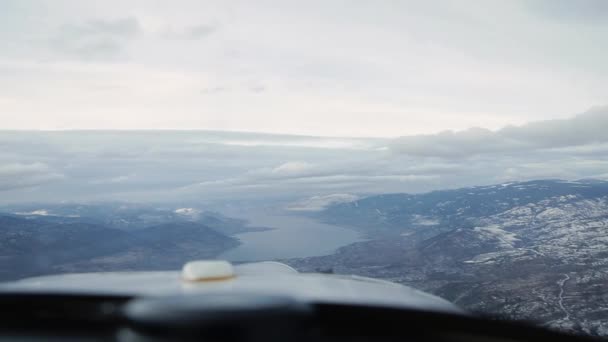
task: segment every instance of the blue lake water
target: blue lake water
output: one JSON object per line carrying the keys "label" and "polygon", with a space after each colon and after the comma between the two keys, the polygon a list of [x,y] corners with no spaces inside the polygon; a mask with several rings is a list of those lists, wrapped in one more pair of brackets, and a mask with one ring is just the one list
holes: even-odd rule
{"label": "blue lake water", "polygon": [[219,258],[231,261],[256,261],[289,258],[325,255],[333,253],[337,248],[362,240],[360,234],[350,229],[328,224],[321,223],[311,218],[302,216],[279,214],[255,213],[240,217],[249,220],[249,225],[268,227],[276,229],[259,232],[252,232],[235,235],[243,244],[222,254]]}

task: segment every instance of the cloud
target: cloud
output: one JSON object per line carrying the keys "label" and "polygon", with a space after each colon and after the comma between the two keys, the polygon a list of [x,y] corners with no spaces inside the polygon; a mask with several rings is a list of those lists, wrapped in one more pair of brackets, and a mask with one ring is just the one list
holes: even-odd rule
{"label": "cloud", "polygon": [[563,0],[532,0],[525,3],[530,7],[532,11],[541,15],[559,20],[576,21],[583,23],[605,23],[608,18],[608,2],[601,0],[581,0],[577,1]]}
{"label": "cloud", "polygon": [[99,179],[90,181],[89,183],[92,184],[117,184],[126,183],[133,180],[134,179],[136,175],[134,174],[129,174],[127,175],[121,175],[108,178]]}
{"label": "cloud", "polygon": [[[418,145],[417,154],[391,153],[380,148],[385,144],[395,144],[391,139],[374,140],[292,136],[251,133],[195,131],[136,131],[4,132],[0,132],[0,188],[6,191],[0,202],[76,200],[80,201],[103,200],[160,201],[271,200],[281,199],[291,203],[299,203],[302,198],[315,198],[311,203],[300,203],[300,207],[319,207],[326,197],[335,194],[367,195],[372,193],[419,192],[456,187],[493,184],[505,181],[550,178],[573,180],[584,178],[604,178],[608,171],[608,142],[592,143],[604,136],[595,134],[605,128],[593,112],[569,120],[536,123],[496,132],[485,130],[453,140],[450,135],[436,148],[437,139],[433,138]],[[583,137],[567,135],[569,129],[582,131]],[[486,142],[480,148],[475,144],[480,140]],[[443,149],[443,144],[459,153]],[[514,141],[504,144],[505,136]]]}
{"label": "cloud", "polygon": [[205,38],[217,31],[218,27],[213,25],[203,24],[198,25],[190,26],[177,30],[172,28],[168,28],[160,34],[163,38],[173,40],[197,40]]}
{"label": "cloud", "polygon": [[[439,179],[439,175],[429,174],[416,174],[396,171],[388,168],[381,164],[370,167],[355,163],[346,163],[318,164],[299,161],[289,161],[272,168],[264,168],[253,170],[237,177],[225,178],[201,182],[183,187],[180,191],[195,193],[216,194],[220,192],[226,192],[244,194],[263,191],[274,196],[280,195],[295,196],[338,190],[362,192],[378,190],[387,191],[393,191],[400,186],[407,186],[434,183]],[[330,197],[325,199],[317,198],[313,199],[317,204],[324,200],[336,199],[336,197]]]}
{"label": "cloud", "polygon": [[311,164],[311,163],[295,161],[296,162],[287,162],[275,168],[270,172],[274,175],[285,176],[299,176],[307,174],[311,171],[315,170],[315,165]]}
{"label": "cloud", "polygon": [[272,168],[268,167],[251,170],[239,176],[235,177],[204,181],[186,186],[185,189],[196,189],[214,188],[264,186],[275,184],[292,182],[305,179],[311,179],[329,176],[337,172],[328,167],[321,167],[311,163],[299,161],[289,161]]}
{"label": "cloud", "polygon": [[49,42],[52,48],[56,51],[62,54],[75,57],[86,60],[110,59],[115,58],[124,53],[125,45],[131,40],[143,32],[139,22],[135,17],[122,18],[105,20],[91,20],[77,24],[67,24],[61,27],[54,35]]}
{"label": "cloud", "polygon": [[243,134],[240,136],[229,136],[206,140],[205,142],[224,145],[248,147],[289,147],[293,148],[328,149],[345,150],[343,149],[362,150],[368,150],[382,148],[378,145],[382,144],[381,139],[367,139],[363,138],[357,139],[352,138],[312,137],[308,136],[266,135],[260,134],[254,137],[248,137]]}
{"label": "cloud", "polygon": [[5,164],[0,164],[0,191],[12,190],[42,185],[50,183],[64,178],[64,175],[53,171],[45,163],[9,163]]}
{"label": "cloud", "polygon": [[540,121],[526,124],[521,126],[511,126],[495,131],[479,128],[473,128],[458,132],[447,131],[436,134],[404,137],[395,139],[390,146],[392,151],[413,156],[428,157],[456,158],[495,153],[528,153],[541,150],[575,147],[608,142],[608,108],[603,107],[594,109],[569,119]]}

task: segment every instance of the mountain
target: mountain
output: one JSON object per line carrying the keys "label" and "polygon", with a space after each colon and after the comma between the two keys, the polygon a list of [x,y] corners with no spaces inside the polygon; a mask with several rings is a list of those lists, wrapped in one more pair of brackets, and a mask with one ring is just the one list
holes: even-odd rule
{"label": "mountain", "polygon": [[608,281],[608,182],[589,180],[570,182],[555,180],[541,180],[434,192],[425,194],[394,194],[368,197],[353,202],[334,205],[320,214],[322,221],[349,226],[363,232],[370,240],[341,248],[334,255],[290,260],[290,264],[303,271],[328,270],[339,273],[357,274],[391,280],[437,294],[470,310],[515,319],[532,319],[552,328],[603,336],[608,335],[608,293],[605,286]]}
{"label": "mountain", "polygon": [[238,240],[199,223],[193,222],[184,222],[166,223],[132,231],[128,231],[85,222],[58,222],[56,216],[47,221],[44,217],[30,218],[5,215],[0,217],[0,280],[6,280],[42,274],[65,272],[81,272],[133,270],[172,269],[179,268],[188,260],[212,258],[239,244]]}
{"label": "mountain", "polygon": [[368,197],[355,201],[330,206],[319,215],[320,219],[329,223],[351,227],[373,236],[386,235],[412,234],[411,238],[427,238],[442,232],[473,224],[477,218],[499,213],[518,206],[523,206],[549,198],[575,194],[583,198],[593,198],[604,196],[608,193],[608,182],[589,180],[572,182],[557,180],[539,180],[535,181],[512,183],[439,191],[421,194],[387,194]]}
{"label": "mountain", "polygon": [[126,232],[93,224],[83,223],[57,223],[53,221],[29,220],[24,218],[4,215],[0,217],[0,279],[8,279],[49,272],[57,265],[73,260],[90,258],[98,255],[109,254],[126,249],[133,243],[132,237]]}
{"label": "mountain", "polygon": [[264,227],[250,227],[245,220],[225,216],[220,213],[189,207],[152,206],[144,204],[113,202],[103,203],[86,204],[78,203],[50,203],[20,204],[0,208],[0,212],[9,213],[13,215],[39,221],[61,223],[85,223],[101,225],[110,228],[132,231],[143,229],[147,227],[169,223],[193,222],[202,224],[225,234],[230,235],[246,232],[260,231],[269,229]]}

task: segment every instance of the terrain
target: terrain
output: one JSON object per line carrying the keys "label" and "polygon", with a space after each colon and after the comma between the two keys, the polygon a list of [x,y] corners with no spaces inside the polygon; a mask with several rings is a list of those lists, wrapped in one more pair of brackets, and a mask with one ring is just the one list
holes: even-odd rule
{"label": "terrain", "polygon": [[113,203],[89,205],[77,204],[45,205],[31,205],[7,208],[0,215],[0,280],[8,280],[37,275],[70,272],[177,269],[189,260],[213,258],[241,243],[233,235],[241,232],[256,231],[267,229],[262,227],[249,227],[244,220],[229,218],[217,213],[207,212],[192,208],[167,209],[138,205]]}
{"label": "terrain", "polygon": [[423,194],[394,194],[373,196],[350,202],[334,205],[319,213],[318,218],[326,222],[351,227],[364,233],[369,240],[342,247],[333,255],[289,260],[290,264],[302,271],[318,271],[360,275],[390,280],[439,295],[467,309],[504,318],[530,320],[549,327],[573,332],[604,336],[608,335],[608,292],[605,285],[608,281],[608,182],[589,180],[570,182],[555,180],[541,180],[434,192]]}
{"label": "terrain", "polygon": [[[394,281],[441,296],[469,310],[508,319],[530,320],[555,329],[600,336],[608,336],[608,225],[608,182],[593,180],[568,181],[554,180],[538,180],[438,191],[420,194],[389,194],[369,196],[331,205],[312,215],[316,220],[356,230],[367,239],[340,248],[330,255],[283,260],[302,271],[354,274]],[[39,203],[0,208],[0,281],[37,275],[70,272],[177,269],[187,260],[213,258],[241,244],[234,234],[269,229],[262,227],[251,227],[243,220],[191,207],[142,205],[119,203],[84,204],[43,204]]]}

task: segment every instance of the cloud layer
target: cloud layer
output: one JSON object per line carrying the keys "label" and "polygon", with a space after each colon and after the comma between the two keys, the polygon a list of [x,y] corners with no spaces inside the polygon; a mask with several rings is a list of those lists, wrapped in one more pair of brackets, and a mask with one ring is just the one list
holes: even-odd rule
{"label": "cloud layer", "polygon": [[8,163],[4,164],[0,163],[0,191],[17,190],[45,185],[64,178],[63,174],[53,171],[48,165],[38,162],[33,163]]}
{"label": "cloud layer", "polygon": [[404,137],[395,140],[390,146],[394,151],[414,156],[425,157],[459,158],[487,154],[497,154],[528,153],[541,150],[554,150],[562,148],[571,148],[596,144],[608,143],[608,107],[594,109],[569,119],[555,120],[549,120],[529,123],[521,126],[511,126],[495,131],[479,128],[473,128],[458,132],[448,131],[432,135]]}
{"label": "cloud layer", "polygon": [[284,200],[294,203],[293,208],[301,210],[313,210],[345,196],[361,196],[372,193],[412,192],[542,178],[580,179],[608,177],[608,141],[604,132],[608,131],[608,113],[605,108],[597,108],[569,119],[536,122],[494,131],[479,129],[393,139],[335,138],[204,131],[130,131],[0,132],[0,197],[3,202],[20,201],[87,201],[110,200],[191,202],[195,201]]}

